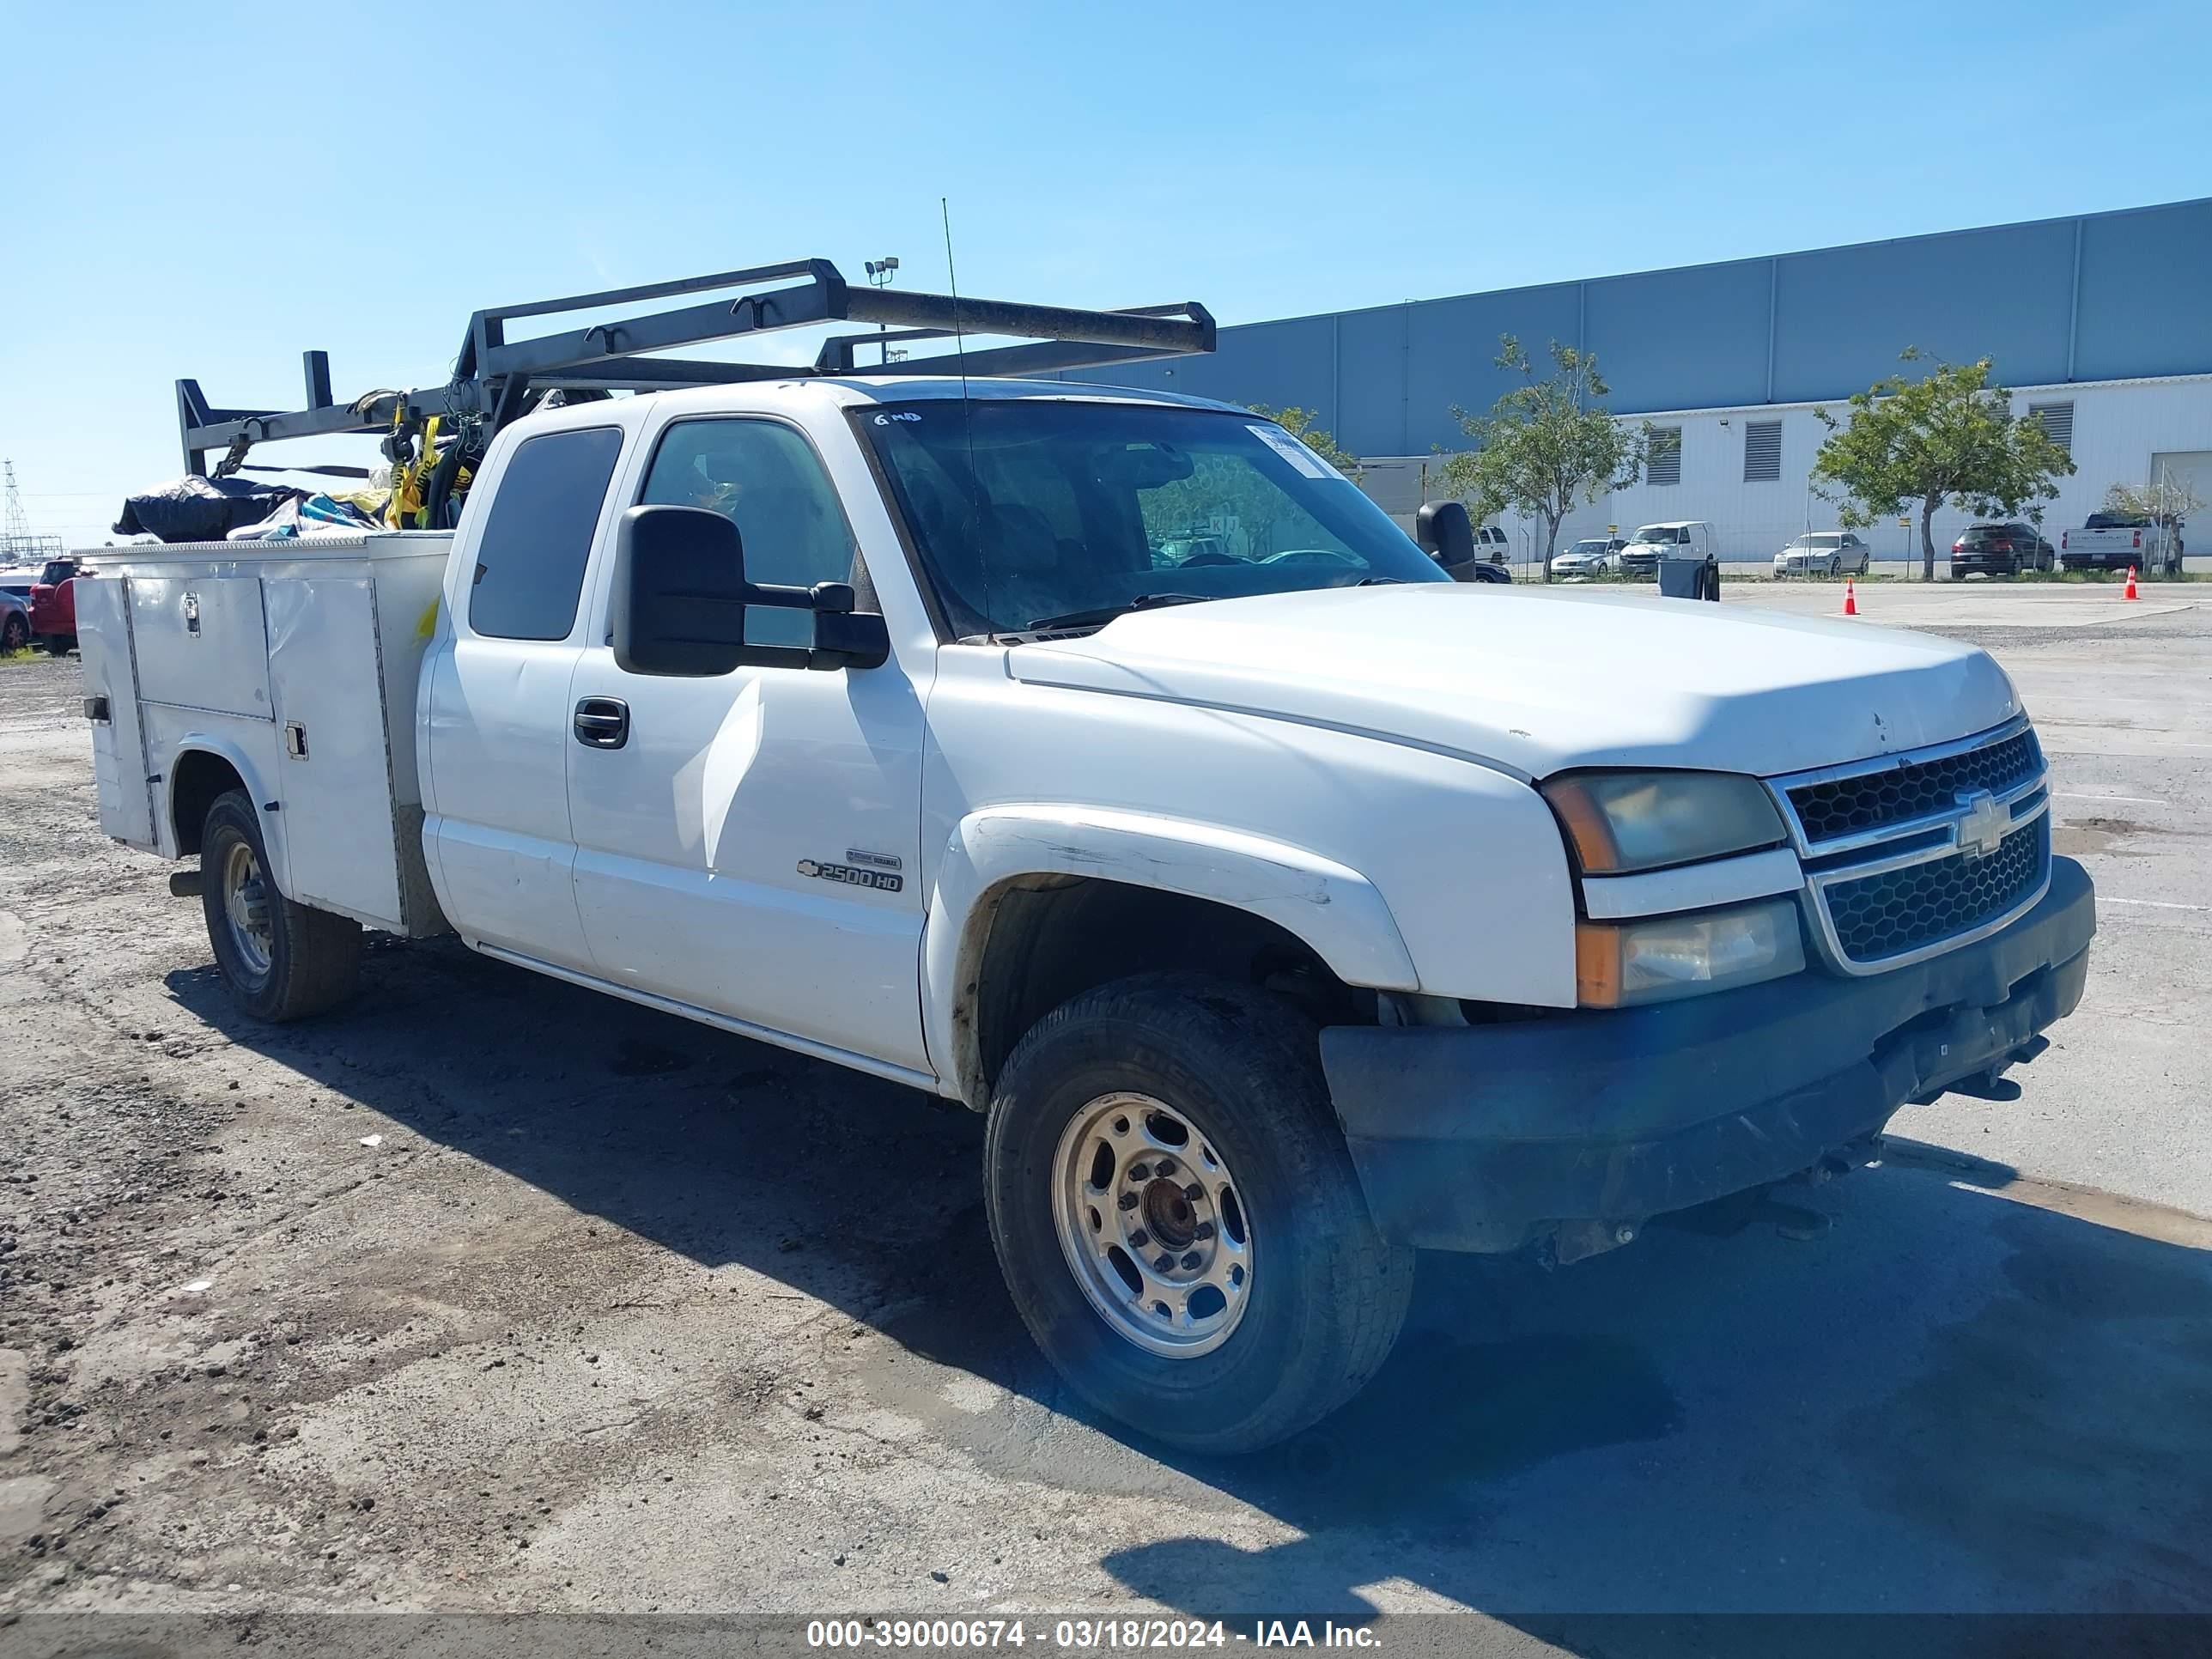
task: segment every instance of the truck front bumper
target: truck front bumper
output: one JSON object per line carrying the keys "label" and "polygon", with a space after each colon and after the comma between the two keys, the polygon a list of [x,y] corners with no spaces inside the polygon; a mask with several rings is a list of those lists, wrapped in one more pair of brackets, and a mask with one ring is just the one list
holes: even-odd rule
{"label": "truck front bumper", "polygon": [[1463,1026],[1331,1027],[1322,1033],[1322,1065],[1371,1212],[1387,1237],[1419,1248],[1503,1252],[1556,1235],[1565,1254],[1583,1254],[1648,1218],[1790,1177],[1875,1135],[1899,1107],[2033,1057],[2037,1034],[2075,1009],[2083,991],[2094,921],[2094,887],[2077,862],[2055,857],[2048,894],[2031,912],[1996,935],[1918,964],[1858,979],[1808,971],[1761,985],[1633,1010],[1566,1012],[1523,1021]]}

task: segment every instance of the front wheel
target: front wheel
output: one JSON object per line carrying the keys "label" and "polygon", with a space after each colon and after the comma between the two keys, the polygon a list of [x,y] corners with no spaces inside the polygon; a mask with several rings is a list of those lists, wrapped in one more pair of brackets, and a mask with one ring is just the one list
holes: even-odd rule
{"label": "front wheel", "polygon": [[11,653],[22,650],[28,644],[29,632],[27,620],[19,611],[8,616],[3,625],[0,623],[0,652]]}
{"label": "front wheel", "polygon": [[360,925],[349,919],[294,902],[281,893],[273,878],[259,823],[251,798],[240,789],[218,796],[204,820],[201,848],[202,893],[206,926],[218,968],[242,1010],[257,1018],[280,1023],[325,1011],[347,1000],[356,988],[362,942]]}
{"label": "front wheel", "polygon": [[1349,1400],[1385,1361],[1401,1325],[1413,1284],[1414,1253],[1382,1239],[1369,1214],[1320,1072],[1314,1030],[1286,1003],[1253,988],[1189,975],[1158,974],[1121,981],[1079,995],[1047,1017],[1018,1043],[1001,1077],[985,1136],[987,1199],[994,1243],[1015,1305],[1038,1345],[1077,1393],[1108,1415],[1154,1439],[1197,1453],[1237,1454],[1270,1445],[1314,1423]]}

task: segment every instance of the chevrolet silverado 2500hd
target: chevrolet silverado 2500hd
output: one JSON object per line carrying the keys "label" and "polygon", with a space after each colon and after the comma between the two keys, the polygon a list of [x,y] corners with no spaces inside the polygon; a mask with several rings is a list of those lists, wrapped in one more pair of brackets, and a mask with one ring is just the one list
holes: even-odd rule
{"label": "chevrolet silverado 2500hd", "polygon": [[[1227,405],[1064,382],[822,375],[589,402],[514,420],[492,440],[456,531],[115,550],[76,586],[103,825],[128,843],[194,859],[215,960],[246,1010],[277,1020],[331,1006],[353,985],[362,927],[460,939],[505,961],[958,1100],[987,1115],[986,1212],[1012,1298],[1035,1338],[1084,1397],[1163,1442],[1220,1451],[1267,1444],[1330,1412],[1383,1363],[1407,1306],[1416,1248],[1583,1256],[1629,1241],[1651,1216],[1867,1158],[1895,1110],[1951,1089],[1986,1093],[2081,997],[2094,919],[2088,878],[2051,848],[2045,759],[2013,686],[1984,652],[1923,635],[1633,595],[1455,584],[1358,490],[1281,428]],[[1194,541],[1190,525],[1234,520],[1235,540]]]}

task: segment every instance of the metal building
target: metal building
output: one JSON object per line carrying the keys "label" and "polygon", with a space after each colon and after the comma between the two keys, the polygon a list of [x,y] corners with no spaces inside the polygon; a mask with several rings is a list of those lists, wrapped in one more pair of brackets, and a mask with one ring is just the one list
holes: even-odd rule
{"label": "metal building", "polygon": [[[1616,414],[1680,429],[1679,468],[1576,514],[1562,537],[1667,519],[1701,519],[1715,526],[1725,557],[1759,559],[1802,530],[1832,526],[1835,509],[1810,493],[1807,475],[1825,430],[1813,414],[1894,371],[1907,344],[1956,362],[1989,356],[2020,407],[2048,404],[2054,430],[2067,431],[2078,471],[2044,514],[2047,529],[2078,525],[2113,483],[2149,483],[2162,472],[2212,498],[2212,198],[2185,203],[1440,299],[1221,329],[1215,356],[1081,372],[1073,377],[1310,410],[1345,447],[1369,462],[1365,486],[1392,512],[1410,513],[1438,455],[1466,443],[1452,406],[1484,411],[1511,383],[1493,364],[1500,334],[1515,333],[1535,354],[1553,339],[1595,350]],[[1892,524],[1872,538],[1884,556],[1905,552],[1906,533]],[[1945,512],[1936,526],[1946,537],[1966,520]],[[2192,541],[2212,551],[2212,513]]]}

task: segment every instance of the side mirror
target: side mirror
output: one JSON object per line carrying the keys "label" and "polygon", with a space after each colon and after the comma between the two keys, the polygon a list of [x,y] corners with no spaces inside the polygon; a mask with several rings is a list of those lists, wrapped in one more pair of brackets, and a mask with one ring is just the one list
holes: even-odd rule
{"label": "side mirror", "polygon": [[[628,509],[618,521],[611,616],[611,642],[617,665],[629,673],[700,678],[720,676],[743,665],[824,669],[878,666],[889,656],[889,634],[880,614],[855,612],[854,591],[845,584],[819,584],[811,588],[754,585],[746,580],[742,539],[733,521],[711,510],[673,506],[641,506]],[[810,647],[753,645],[745,641],[745,619],[751,607],[806,611],[814,616],[815,644]]]}
{"label": "side mirror", "polygon": [[1477,561],[1476,543],[1471,518],[1463,504],[1455,501],[1424,502],[1416,514],[1416,540],[1455,580],[1473,580],[1472,568]]}

